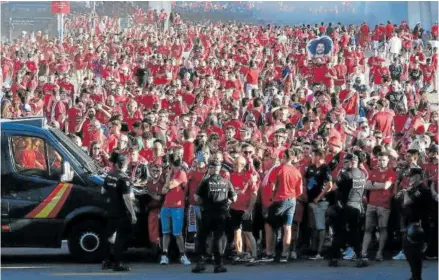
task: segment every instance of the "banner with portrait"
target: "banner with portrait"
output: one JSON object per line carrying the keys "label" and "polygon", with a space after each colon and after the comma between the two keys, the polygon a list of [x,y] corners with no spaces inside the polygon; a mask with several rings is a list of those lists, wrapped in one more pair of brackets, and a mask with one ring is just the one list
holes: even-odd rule
{"label": "banner with portrait", "polygon": [[308,56],[311,60],[313,58],[324,57],[331,57],[333,49],[333,42],[331,38],[327,36],[322,36],[309,41],[306,47],[307,52]]}

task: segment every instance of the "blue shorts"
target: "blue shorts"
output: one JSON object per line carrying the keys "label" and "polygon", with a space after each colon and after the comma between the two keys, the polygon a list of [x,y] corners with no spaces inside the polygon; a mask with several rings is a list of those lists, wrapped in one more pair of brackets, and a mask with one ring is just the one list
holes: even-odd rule
{"label": "blue shorts", "polygon": [[268,217],[267,222],[274,228],[280,228],[282,225],[287,226],[292,226],[294,217],[296,202],[296,198],[291,198],[283,201],[274,202],[268,209]]}
{"label": "blue shorts", "polygon": [[162,233],[165,234],[169,234],[171,231],[171,222],[172,224],[172,232],[174,236],[177,236],[182,234],[183,227],[184,221],[184,208],[170,208],[164,207],[161,209],[160,216],[161,223],[162,229]]}

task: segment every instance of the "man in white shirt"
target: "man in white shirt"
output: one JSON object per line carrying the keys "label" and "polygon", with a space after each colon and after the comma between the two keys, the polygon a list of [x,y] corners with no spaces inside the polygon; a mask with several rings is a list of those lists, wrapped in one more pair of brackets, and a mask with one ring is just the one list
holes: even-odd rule
{"label": "man in white shirt", "polygon": [[402,40],[398,37],[396,33],[393,33],[393,34],[392,38],[388,41],[389,51],[389,58],[399,55],[402,48]]}

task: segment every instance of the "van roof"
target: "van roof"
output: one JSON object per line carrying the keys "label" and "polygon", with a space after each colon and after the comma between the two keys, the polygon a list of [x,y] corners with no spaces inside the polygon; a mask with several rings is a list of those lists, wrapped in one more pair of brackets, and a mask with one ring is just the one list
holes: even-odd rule
{"label": "van roof", "polygon": [[[45,118],[41,117],[36,117],[34,118],[26,118],[6,119],[0,119],[0,123],[2,127],[6,128],[7,127],[13,127],[13,125],[27,125],[36,127],[41,128],[46,128],[47,126]],[[6,124],[11,124],[6,126],[5,127]]]}

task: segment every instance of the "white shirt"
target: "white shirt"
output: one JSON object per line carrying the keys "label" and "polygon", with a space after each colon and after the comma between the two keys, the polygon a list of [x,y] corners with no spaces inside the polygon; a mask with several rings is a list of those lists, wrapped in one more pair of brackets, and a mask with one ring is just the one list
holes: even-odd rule
{"label": "white shirt", "polygon": [[389,41],[388,43],[389,45],[389,49],[390,53],[395,54],[399,54],[402,48],[402,40],[400,38],[396,37],[392,37]]}

